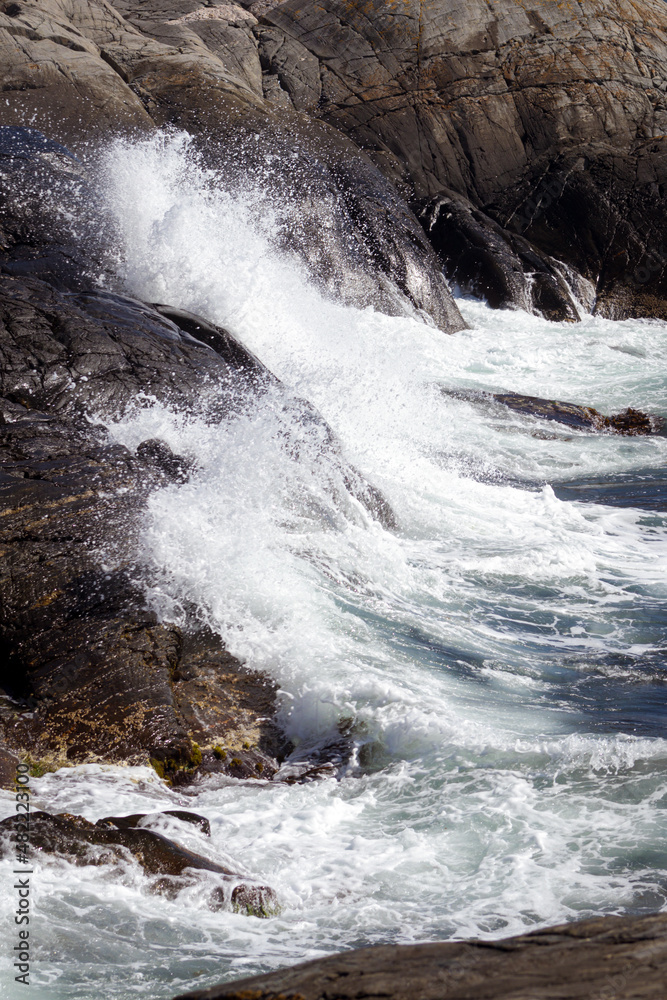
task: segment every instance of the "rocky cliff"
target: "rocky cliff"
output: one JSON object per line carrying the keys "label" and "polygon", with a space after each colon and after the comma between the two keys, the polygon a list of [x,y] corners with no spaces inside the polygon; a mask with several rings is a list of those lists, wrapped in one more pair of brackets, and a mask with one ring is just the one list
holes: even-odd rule
{"label": "rocky cliff", "polygon": [[[373,152],[388,174],[404,177],[411,184],[416,201],[433,204],[443,197],[463,201],[507,231],[509,242],[522,235],[540,251],[570,265],[594,284],[598,310],[605,315],[664,315],[667,290],[667,233],[664,210],[667,173],[667,9],[661,0],[635,0],[611,5],[592,0],[564,4],[502,0],[453,0],[355,3],[325,0],[305,10],[297,0],[264,8],[258,33],[266,64],[278,77],[296,107],[318,115]],[[461,224],[445,204],[433,220],[441,242],[457,238]]]}
{"label": "rocky cliff", "polygon": [[[327,294],[393,314],[419,315],[447,334],[464,325],[444,276],[498,306],[516,306],[574,323],[584,308],[609,316],[667,316],[667,75],[667,6],[660,0],[555,2],[498,0],[321,1],[308,5],[270,0],[1,0],[0,5],[0,282],[2,558],[0,636],[6,667],[0,713],[0,766],[26,754],[36,769],[98,760],[148,763],[174,784],[215,769],[234,777],[274,777],[290,750],[275,723],[275,686],[248,672],[196,620],[185,630],[158,618],[145,606],[134,542],[149,492],[197,473],[189,460],[151,438],[133,452],[112,442],[101,418],[121,414],[141,391],[214,422],[271,388],[313,428],[312,447],[345,490],[388,528],[395,522],[381,495],[345,460],[330,429],[307,402],[290,399],[270,372],[225,330],[171,307],[129,298],[114,272],[113,237],[97,204],[92,154],[113,135],[142,136],[165,128],[192,134],[203,163],[227,168],[235,181],[258,176],[269,153],[275,162],[270,181],[292,206],[279,237]],[[193,996],[387,996],[462,997],[663,997],[665,919],[583,924],[500,943],[367,950]],[[282,775],[298,781],[328,764],[301,756]],[[518,409],[532,398],[507,393],[501,401]],[[344,736],[331,749],[332,760],[345,758]]]}
{"label": "rocky cliff", "polygon": [[[304,7],[299,2],[168,0],[102,2],[97,0],[26,0],[4,4],[0,24],[5,124],[34,122],[54,137],[81,141],[109,128],[144,129],[168,123],[218,136],[241,130],[283,138],[309,137],[311,154],[329,165],[352,158],[368,170],[369,158],[413,202],[453,279],[497,304],[528,306],[557,319],[576,319],[576,298],[607,316],[665,315],[667,288],[667,238],[664,208],[667,140],[667,8],[662,0],[623,0],[612,7],[594,0],[568,4],[454,0],[354,3],[332,0]],[[406,294],[442,322],[455,320],[432,286],[423,298],[413,287]],[[335,191],[359,191],[359,177],[335,178]],[[409,213],[392,217],[417,242]],[[533,296],[521,276],[537,272],[540,278]],[[378,226],[367,240],[359,240],[369,254],[378,243]]]}
{"label": "rocky cliff", "polygon": [[263,96],[260,53],[255,35],[256,18],[240,6],[184,2],[113,7],[102,0],[31,0],[0,6],[0,70],[4,100],[0,125],[32,126],[83,156],[114,134],[140,134],[166,126],[182,128],[202,138],[200,148],[208,163],[231,169],[227,149],[234,142],[244,178],[263,172],[268,154],[275,160],[272,184],[288,189],[296,218],[283,235],[286,242],[303,257],[315,279],[332,294],[359,305],[373,304],[389,314],[420,311],[444,330],[453,331],[464,326],[428,239],[405,201],[360,148],[337,130],[296,111],[270,73]]}

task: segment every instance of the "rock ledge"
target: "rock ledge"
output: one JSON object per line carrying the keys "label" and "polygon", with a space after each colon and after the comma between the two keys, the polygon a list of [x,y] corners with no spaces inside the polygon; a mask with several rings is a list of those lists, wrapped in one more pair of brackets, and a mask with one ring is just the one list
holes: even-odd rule
{"label": "rock ledge", "polygon": [[343,953],[268,974],[178,996],[175,1000],[295,1000],[442,1000],[664,1000],[667,977],[667,913],[642,917],[608,917],[567,924],[500,941],[437,943],[377,946]]}

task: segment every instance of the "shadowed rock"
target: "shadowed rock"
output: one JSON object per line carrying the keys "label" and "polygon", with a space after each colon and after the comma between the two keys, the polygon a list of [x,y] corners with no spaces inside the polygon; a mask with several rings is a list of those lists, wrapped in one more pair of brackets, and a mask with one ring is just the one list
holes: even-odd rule
{"label": "shadowed rock", "polygon": [[540,251],[526,239],[503,228],[463,198],[442,195],[424,207],[422,217],[432,242],[442,261],[448,278],[464,292],[484,299],[493,308],[513,307],[540,314],[553,321],[578,321],[582,311],[591,311],[595,304],[595,289],[579,273]]}
{"label": "shadowed rock", "polygon": [[85,174],[83,164],[68,149],[34,129],[4,127],[0,125],[0,273],[42,278],[62,290],[87,288],[110,271],[103,244],[111,242],[111,224]]}
{"label": "shadowed rock", "polygon": [[498,941],[389,945],[353,950],[278,971],[180,995],[177,1000],[278,1000],[278,997],[307,1000],[416,1000],[549,1000],[590,1000],[594,998],[620,1000],[664,1000],[664,984],[667,979],[667,914],[640,917],[608,917],[557,926],[529,934]]}
{"label": "shadowed rock", "polygon": [[[44,768],[95,760],[153,765],[160,774],[171,781],[191,780],[208,757],[214,760],[213,748],[223,743],[233,751],[245,744],[267,778],[277,769],[284,743],[274,722],[276,687],[264,677],[246,671],[214,635],[196,629],[185,633],[174,625],[160,622],[145,606],[143,594],[134,583],[138,517],[151,490],[172,480],[164,468],[109,442],[102,429],[4,403],[5,423],[0,426],[0,497],[3,506],[0,635],[5,662],[2,684],[8,696],[0,705],[0,729],[9,748]],[[160,452],[180,482],[183,464],[163,443]]]}

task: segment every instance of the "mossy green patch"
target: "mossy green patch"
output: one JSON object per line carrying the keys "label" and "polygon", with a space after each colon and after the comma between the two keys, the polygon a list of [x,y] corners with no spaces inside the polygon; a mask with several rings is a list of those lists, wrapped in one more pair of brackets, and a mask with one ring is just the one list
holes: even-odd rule
{"label": "mossy green patch", "polygon": [[166,757],[162,759],[155,757],[149,758],[149,762],[160,778],[171,784],[174,778],[178,774],[186,774],[195,770],[201,765],[203,758],[202,750],[197,743],[192,742],[189,752],[185,757],[178,758],[174,757]]}

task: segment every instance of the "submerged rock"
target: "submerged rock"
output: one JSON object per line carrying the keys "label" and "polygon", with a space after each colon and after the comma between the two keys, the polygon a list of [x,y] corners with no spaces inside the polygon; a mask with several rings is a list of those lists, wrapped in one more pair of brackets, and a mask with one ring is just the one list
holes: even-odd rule
{"label": "submerged rock", "polygon": [[454,397],[476,402],[491,400],[517,412],[547,420],[558,422],[573,428],[596,431],[607,431],[630,436],[649,435],[662,429],[663,422],[658,418],[652,417],[641,411],[630,408],[609,416],[603,414],[594,408],[571,403],[512,393],[497,393],[469,390],[453,390],[443,389],[443,392]]}
{"label": "submerged rock", "polygon": [[97,821],[95,825],[102,827],[111,827],[117,829],[126,829],[135,828],[148,820],[161,816],[173,817],[181,822],[195,826],[206,836],[210,837],[211,833],[210,823],[206,818],[194,813],[183,810],[164,810],[159,813],[148,814],[140,813],[123,816],[113,816],[105,817]]}
{"label": "submerged rock", "polygon": [[335,777],[341,777],[354,758],[355,750],[354,742],[350,735],[344,731],[324,739],[315,738],[302,742],[287,757],[273,779],[287,784],[304,783]]}
{"label": "submerged rock", "polygon": [[[196,871],[208,872],[223,877],[208,893],[210,907],[216,910],[225,906],[258,916],[267,916],[276,911],[278,906],[275,894],[269,887],[248,881],[227,867],[193,852],[160,833],[137,825],[145,816],[110,817],[93,824],[80,816],[69,814],[53,815],[35,810],[30,817],[30,852],[52,854],[82,865],[123,863],[127,851],[136,859],[148,876],[162,876],[152,883],[152,890],[174,896],[187,885],[187,876]],[[200,826],[207,821],[192,814],[170,811],[165,814]],[[15,824],[15,816],[0,822],[0,833],[11,833]],[[10,844],[5,850],[13,850]]]}

